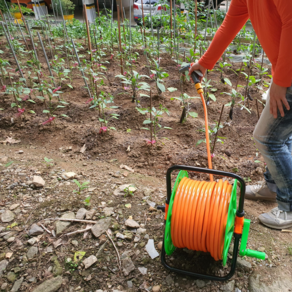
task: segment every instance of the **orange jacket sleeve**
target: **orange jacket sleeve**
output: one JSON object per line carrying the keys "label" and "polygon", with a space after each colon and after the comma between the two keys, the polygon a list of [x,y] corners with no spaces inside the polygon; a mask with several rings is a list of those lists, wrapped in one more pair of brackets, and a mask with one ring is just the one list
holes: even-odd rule
{"label": "orange jacket sleeve", "polygon": [[274,0],[275,5],[278,13],[280,17],[282,24],[281,34],[280,38],[279,49],[278,57],[276,65],[274,69],[273,80],[277,85],[285,87],[290,87],[292,79],[292,59],[291,48],[292,26],[292,0]]}
{"label": "orange jacket sleeve", "polygon": [[[214,38],[206,52],[199,61],[200,65],[208,69],[212,69],[221,56],[240,30],[244,25],[249,18],[246,0],[232,0],[227,14],[226,15],[225,19],[215,35]],[[284,0],[282,1],[286,1],[288,0]]]}

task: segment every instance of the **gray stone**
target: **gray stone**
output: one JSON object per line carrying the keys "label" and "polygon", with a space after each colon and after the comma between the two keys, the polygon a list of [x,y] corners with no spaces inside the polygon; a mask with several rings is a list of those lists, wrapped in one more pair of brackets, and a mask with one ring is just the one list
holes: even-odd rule
{"label": "gray stone", "polygon": [[15,239],[15,237],[9,237],[7,240],[8,243],[10,243],[14,241]]}
{"label": "gray stone", "polygon": [[96,210],[94,209],[92,209],[86,212],[86,220],[88,220],[92,219],[96,212]]}
{"label": "gray stone", "polygon": [[202,280],[198,279],[195,281],[197,287],[200,288],[202,288],[206,286],[206,282]]}
{"label": "gray stone", "polygon": [[137,229],[137,234],[142,234],[146,232],[146,229],[140,228]]}
{"label": "gray stone", "polygon": [[234,292],[235,280],[233,280],[229,282],[221,287],[220,289],[225,292]]}
{"label": "gray stone", "polygon": [[19,204],[14,204],[9,207],[9,208],[11,211],[19,207],[21,205]]}
{"label": "gray stone", "polygon": [[152,289],[152,292],[159,292],[160,291],[160,287],[158,284],[156,287],[155,285]]}
{"label": "gray stone", "polygon": [[30,245],[34,245],[37,241],[37,239],[36,238],[32,238],[27,241]]}
{"label": "gray stone", "polygon": [[133,285],[132,281],[127,281],[127,284],[128,288],[132,288],[133,286]]}
{"label": "gray stone", "polygon": [[108,217],[112,215],[113,213],[114,215],[114,208],[112,207],[105,207],[103,211],[106,217]]}
{"label": "gray stone", "polygon": [[143,267],[138,267],[138,269],[141,273],[142,275],[146,275],[147,273],[147,268]]}
{"label": "gray stone", "polygon": [[169,284],[169,286],[174,284],[174,281],[172,277],[170,276],[172,275],[168,275],[165,280],[167,284],[168,286]]}
{"label": "gray stone", "polygon": [[77,240],[72,240],[71,243],[73,246],[77,247],[79,243],[78,242]]}
{"label": "gray stone", "polygon": [[9,272],[7,275],[7,279],[8,281],[13,283],[16,279],[16,274],[12,272]]}
{"label": "gray stone", "polygon": [[83,261],[83,263],[85,267],[85,269],[86,269],[93,265],[93,264],[97,262],[97,260],[96,256],[92,255],[90,256]]}
{"label": "gray stone", "polygon": [[131,241],[133,238],[133,233],[129,232],[130,231],[125,231],[124,234],[124,238],[127,240]]}
{"label": "gray stone", "polygon": [[1,286],[1,290],[6,290],[6,289],[8,285],[8,283],[3,283]]}
{"label": "gray stone", "polygon": [[28,279],[29,282],[36,283],[36,278],[34,277],[32,277]]}
{"label": "gray stone", "polygon": [[237,261],[237,266],[238,268],[243,270],[245,271],[249,271],[253,268],[252,267],[251,263],[241,258],[238,258]]}
{"label": "gray stone", "polygon": [[22,276],[21,278],[16,281],[15,282],[11,290],[11,292],[17,292],[20,288],[24,279]]}
{"label": "gray stone", "polygon": [[27,253],[27,257],[28,259],[32,259],[38,252],[38,248],[33,246],[31,247],[30,248]]}
{"label": "gray stone", "polygon": [[62,178],[65,180],[68,180],[76,178],[77,174],[73,172],[66,172],[62,174]]}
{"label": "gray stone", "polygon": [[42,234],[44,231],[41,227],[36,224],[32,224],[31,229],[30,227],[29,234],[30,236],[34,236]]}
{"label": "gray stone", "polygon": [[15,215],[12,211],[8,210],[6,210],[1,214],[1,218],[2,222],[7,223],[13,221],[15,217]]}
{"label": "gray stone", "polygon": [[77,211],[76,218],[76,219],[80,219],[80,220],[84,219],[87,211],[85,208],[81,208]]}
{"label": "gray stone", "polygon": [[100,237],[109,227],[111,223],[111,218],[104,218],[106,219],[101,219],[93,226],[91,230],[94,236],[96,237]]}
{"label": "gray stone", "polygon": [[126,226],[132,228],[139,228],[140,226],[137,222],[132,219],[127,219],[125,223]]}
{"label": "gray stone", "polygon": [[34,289],[32,292],[56,292],[61,287],[62,283],[63,280],[61,276],[57,276],[59,277],[52,278],[47,280]]}
{"label": "gray stone", "polygon": [[40,188],[45,186],[45,182],[41,176],[33,176],[33,180],[32,183],[35,187],[39,187]]}
{"label": "gray stone", "polygon": [[135,267],[130,257],[127,257],[123,259],[122,262],[124,276],[128,276],[134,269],[135,271]]}
{"label": "gray stone", "polygon": [[[57,221],[56,224],[56,235],[58,235],[62,233],[71,223],[72,222],[61,221]],[[75,215],[74,212],[68,212],[61,216],[61,218],[68,219],[75,219]]]}
{"label": "gray stone", "polygon": [[125,236],[122,234],[118,232],[116,235],[117,238],[121,239],[125,239]]}
{"label": "gray stone", "polygon": [[0,279],[2,276],[4,271],[5,271],[8,264],[8,261],[7,260],[3,260],[1,261],[0,262]]}

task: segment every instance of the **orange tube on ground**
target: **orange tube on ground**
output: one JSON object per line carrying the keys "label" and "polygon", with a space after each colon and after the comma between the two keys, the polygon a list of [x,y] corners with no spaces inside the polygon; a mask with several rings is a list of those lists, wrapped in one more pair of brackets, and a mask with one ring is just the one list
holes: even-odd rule
{"label": "orange tube on ground", "polygon": [[212,182],[196,181],[185,177],[180,182],[177,189],[173,205],[171,224],[171,233],[173,245],[179,248],[186,248],[199,251],[210,252],[211,256],[216,260],[221,260],[223,251],[224,243],[225,231],[227,220],[228,209],[231,195],[232,187],[227,181]]}

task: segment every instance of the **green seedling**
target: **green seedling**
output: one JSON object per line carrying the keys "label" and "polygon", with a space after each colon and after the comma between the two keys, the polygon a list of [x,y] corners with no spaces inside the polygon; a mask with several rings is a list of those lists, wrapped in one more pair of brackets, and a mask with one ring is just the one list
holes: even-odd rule
{"label": "green seedling", "polygon": [[88,207],[91,205],[91,201],[90,203],[91,199],[91,197],[89,196],[87,197],[86,197],[84,201],[84,205]]}
{"label": "green seedling", "polygon": [[66,269],[70,271],[71,273],[75,271],[78,267],[78,263],[76,263],[71,260],[66,259],[65,261],[65,265]]}
{"label": "green seedling", "polygon": [[46,157],[44,157],[44,162],[42,163],[45,163],[47,167],[51,167],[55,164],[52,163],[53,159],[50,159]]}
{"label": "green seedling", "polygon": [[73,191],[75,193],[76,193],[80,195],[83,190],[89,187],[88,184],[90,183],[89,181],[83,182],[81,185],[80,182],[78,180],[74,179],[73,182],[77,185],[78,189]]}
{"label": "green seedling", "polygon": [[124,192],[124,197],[128,196],[131,195],[129,196],[134,196],[134,191],[131,190],[131,188],[136,188],[132,185],[131,185],[127,187],[123,190]]}
{"label": "green seedling", "polygon": [[292,257],[292,246],[289,246],[288,248],[287,246],[288,252]]}
{"label": "green seedling", "polygon": [[3,166],[8,167],[13,164],[13,161],[11,161],[9,162]]}

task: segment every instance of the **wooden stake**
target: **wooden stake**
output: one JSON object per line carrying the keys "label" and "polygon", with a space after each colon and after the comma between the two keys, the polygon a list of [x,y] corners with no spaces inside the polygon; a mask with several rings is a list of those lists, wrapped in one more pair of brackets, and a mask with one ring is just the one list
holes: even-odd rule
{"label": "wooden stake", "polygon": [[145,0],[141,0],[142,6],[142,15],[143,23],[144,31],[144,35],[145,49],[146,47],[146,38],[145,27],[144,12],[144,8],[143,1]]}
{"label": "wooden stake", "polygon": [[152,93],[150,89],[150,118],[151,124],[150,128],[151,138],[151,146],[153,146],[152,142],[153,140],[153,130],[152,125],[153,127],[152,120]]}
{"label": "wooden stake", "polygon": [[195,0],[195,33],[194,37],[195,39],[194,52],[195,54],[196,49],[196,45],[197,31],[197,0]]}
{"label": "wooden stake", "polygon": [[[120,7],[121,6],[117,5],[118,22],[118,26],[119,40],[119,45],[120,55],[122,52],[121,41],[121,37],[120,22]],[[123,76],[123,63],[122,56],[121,54],[120,59],[121,73]]]}
{"label": "wooden stake", "polygon": [[87,14],[86,8],[86,4],[84,4],[84,8],[85,16],[86,25],[88,40],[88,46],[90,51],[91,59],[92,61],[93,57],[91,42],[90,33]]}
{"label": "wooden stake", "polygon": [[258,121],[260,117],[259,112],[258,105],[258,101],[256,97],[256,105],[257,111]]}
{"label": "wooden stake", "polygon": [[171,37],[171,57],[172,55],[172,50],[173,36],[172,27],[173,29],[172,24],[172,0],[170,0],[170,23]]}
{"label": "wooden stake", "polygon": [[[97,9],[98,17],[100,17],[99,6],[99,1],[97,0]],[[99,22],[100,24],[100,19]]]}

